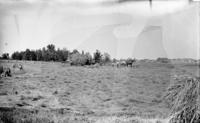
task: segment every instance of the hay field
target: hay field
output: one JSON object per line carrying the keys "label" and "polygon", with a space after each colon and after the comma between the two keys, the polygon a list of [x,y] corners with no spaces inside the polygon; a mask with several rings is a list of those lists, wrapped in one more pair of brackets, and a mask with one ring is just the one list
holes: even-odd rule
{"label": "hay field", "polygon": [[160,63],[153,62],[149,63],[141,62],[137,68],[123,67],[119,68],[108,66],[92,67],[70,66],[66,64],[55,62],[44,62],[22,61],[1,61],[2,65],[11,67],[14,63],[18,62],[24,65],[24,71],[19,71],[12,69],[13,75],[14,76],[0,79],[0,122],[21,122],[22,120],[33,123],[37,122],[46,123],[89,123],[87,122],[96,123],[137,123],[142,122],[146,123],[167,122],[168,118],[167,118],[170,110],[164,101],[163,98],[169,85],[173,80],[173,76],[176,75],[188,74],[195,75],[198,69],[195,65]]}

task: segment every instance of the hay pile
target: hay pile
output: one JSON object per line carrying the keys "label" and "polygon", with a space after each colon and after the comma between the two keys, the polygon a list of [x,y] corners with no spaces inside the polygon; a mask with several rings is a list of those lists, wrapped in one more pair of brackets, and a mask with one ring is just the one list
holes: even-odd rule
{"label": "hay pile", "polygon": [[11,69],[9,67],[0,65],[0,78],[5,77],[11,77],[12,76]]}
{"label": "hay pile", "polygon": [[169,121],[172,123],[200,123],[200,77],[193,77],[185,75],[186,76],[181,76],[175,77],[174,81],[168,89],[165,97],[166,101],[169,105],[171,108],[171,113],[172,119]]}

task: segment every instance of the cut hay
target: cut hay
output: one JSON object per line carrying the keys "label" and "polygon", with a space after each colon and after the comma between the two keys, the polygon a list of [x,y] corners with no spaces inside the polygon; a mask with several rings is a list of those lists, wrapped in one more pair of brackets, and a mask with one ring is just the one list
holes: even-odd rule
{"label": "cut hay", "polygon": [[171,113],[172,119],[169,121],[172,123],[200,123],[200,77],[193,77],[189,76],[185,75],[187,76],[179,76],[174,79],[175,80],[168,89],[165,97],[166,101],[169,105],[171,109]]}

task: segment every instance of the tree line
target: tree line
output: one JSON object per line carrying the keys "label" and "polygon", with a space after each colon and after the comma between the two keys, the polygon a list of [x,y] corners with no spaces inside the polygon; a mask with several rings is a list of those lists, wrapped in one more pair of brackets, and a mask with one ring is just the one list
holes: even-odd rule
{"label": "tree line", "polygon": [[107,53],[102,53],[98,50],[97,50],[92,54],[91,54],[88,52],[83,52],[85,51],[79,52],[79,51],[75,49],[72,51],[68,50],[65,48],[62,49],[58,48],[56,49],[55,45],[54,44],[50,44],[41,49],[33,50],[27,49],[24,51],[18,51],[14,52],[10,57],[8,53],[3,53],[1,57],[1,59],[6,59],[21,60],[40,61],[59,61],[61,62],[70,61],[72,65],[89,65],[97,63],[107,63],[111,61],[111,58],[109,54]]}

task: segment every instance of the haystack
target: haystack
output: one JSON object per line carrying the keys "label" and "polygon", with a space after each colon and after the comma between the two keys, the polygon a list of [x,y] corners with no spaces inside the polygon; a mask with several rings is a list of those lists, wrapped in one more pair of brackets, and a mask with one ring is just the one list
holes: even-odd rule
{"label": "haystack", "polygon": [[186,75],[184,76],[179,76],[174,79],[175,80],[170,86],[167,91],[165,98],[167,102],[171,108],[171,113],[172,119],[169,121],[172,123],[200,123],[200,77],[193,77]]}
{"label": "haystack", "polygon": [[8,67],[0,65],[0,78],[5,77],[11,77],[12,76],[11,69]]}

